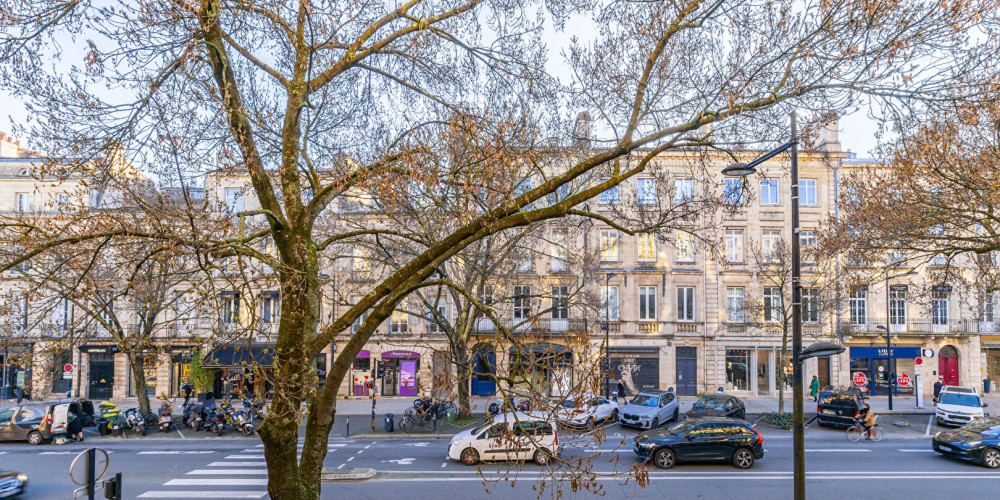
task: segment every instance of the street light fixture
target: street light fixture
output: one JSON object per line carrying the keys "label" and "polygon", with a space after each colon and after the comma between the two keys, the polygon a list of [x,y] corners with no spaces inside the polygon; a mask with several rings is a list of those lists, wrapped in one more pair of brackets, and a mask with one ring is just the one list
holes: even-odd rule
{"label": "street light fixture", "polygon": [[[891,308],[890,287],[889,283],[890,275],[887,269],[886,274],[886,310],[887,312],[886,325],[877,325],[876,329],[884,330],[886,334],[887,357],[886,361],[887,367],[888,395],[888,409],[893,411],[893,391],[895,383],[895,367],[894,358],[892,354],[891,335]],[[917,274],[912,270],[900,276],[907,276]]]}
{"label": "street light fixture", "polygon": [[794,472],[794,500],[806,500],[804,449],[804,422],[802,364],[803,357],[802,344],[801,291],[801,268],[799,215],[798,168],[798,156],[796,118],[793,110],[790,123],[791,136],[788,142],[748,163],[737,162],[730,165],[721,171],[725,175],[735,177],[745,177],[756,172],[755,167],[785,151],[789,151],[791,159],[791,180],[792,268],[791,272],[793,297],[792,304],[793,364],[793,437]]}
{"label": "street light fixture", "polygon": [[604,324],[605,338],[604,346],[605,354],[605,399],[610,399],[610,361],[609,344],[610,316],[609,312],[610,302],[610,291],[609,284],[611,278],[615,277],[615,273],[607,273],[606,277],[605,296],[605,326]]}

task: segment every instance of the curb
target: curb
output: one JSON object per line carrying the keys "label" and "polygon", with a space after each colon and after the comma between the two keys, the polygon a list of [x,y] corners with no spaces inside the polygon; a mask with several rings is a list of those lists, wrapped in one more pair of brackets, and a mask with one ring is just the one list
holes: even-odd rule
{"label": "curb", "polygon": [[362,439],[385,440],[403,440],[426,439],[450,439],[455,435],[451,434],[417,434],[396,433],[392,434],[361,434],[349,436],[349,439]]}
{"label": "curb", "polygon": [[371,479],[376,476],[376,470],[368,468],[347,468],[343,469],[327,468],[323,468],[321,475],[321,482],[353,481],[359,481]]}

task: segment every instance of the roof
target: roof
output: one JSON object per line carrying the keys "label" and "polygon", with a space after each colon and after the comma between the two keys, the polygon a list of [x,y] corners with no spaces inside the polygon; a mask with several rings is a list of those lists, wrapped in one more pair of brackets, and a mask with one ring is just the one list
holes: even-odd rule
{"label": "roof", "polygon": [[953,386],[943,386],[941,392],[963,393],[966,394],[978,394],[977,390],[971,387]]}
{"label": "roof", "polygon": [[660,395],[666,393],[671,393],[674,391],[670,390],[654,389],[652,390],[642,390],[637,393],[637,395],[639,394],[656,395]]}
{"label": "roof", "polygon": [[695,423],[700,422],[715,422],[738,423],[746,425],[752,425],[748,421],[730,417],[714,416],[698,416],[696,417],[686,417],[683,421],[691,420]]}

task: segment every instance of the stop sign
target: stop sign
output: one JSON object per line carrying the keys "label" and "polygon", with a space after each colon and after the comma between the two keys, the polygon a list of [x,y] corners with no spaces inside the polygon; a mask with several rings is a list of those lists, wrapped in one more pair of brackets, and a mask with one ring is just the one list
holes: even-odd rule
{"label": "stop sign", "polygon": [[862,386],[866,384],[867,380],[867,376],[862,372],[857,372],[853,374],[852,379],[855,385]]}
{"label": "stop sign", "polygon": [[910,383],[910,377],[908,374],[904,373],[900,373],[897,378],[897,381],[899,385],[904,386],[908,386]]}

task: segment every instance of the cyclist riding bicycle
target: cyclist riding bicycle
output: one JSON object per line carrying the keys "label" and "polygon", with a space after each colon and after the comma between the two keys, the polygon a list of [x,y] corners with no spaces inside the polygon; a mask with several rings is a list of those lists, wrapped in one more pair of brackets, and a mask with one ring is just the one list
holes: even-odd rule
{"label": "cyclist riding bicycle", "polygon": [[866,403],[855,415],[855,419],[859,421],[865,429],[865,433],[866,439],[871,439],[870,433],[871,427],[875,426],[875,416],[869,405]]}

